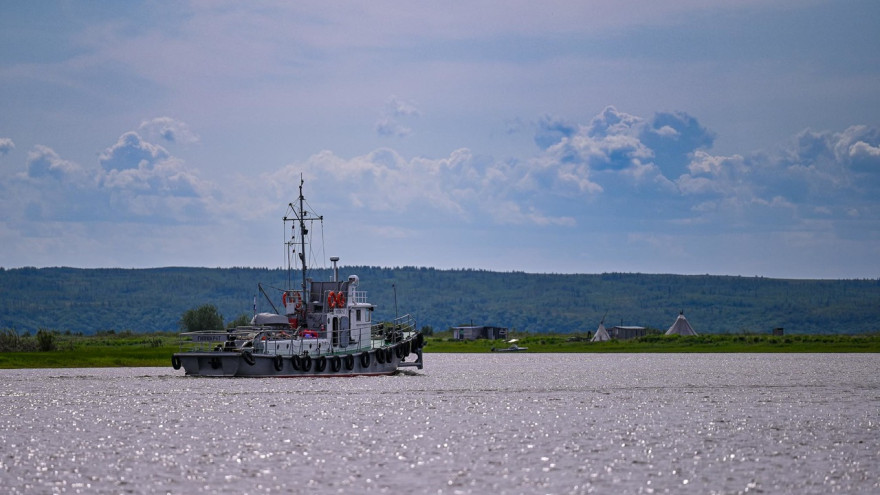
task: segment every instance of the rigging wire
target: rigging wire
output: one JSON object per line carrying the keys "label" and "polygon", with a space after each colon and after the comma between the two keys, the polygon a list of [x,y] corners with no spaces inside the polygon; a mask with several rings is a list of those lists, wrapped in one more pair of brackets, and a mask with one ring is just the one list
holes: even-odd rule
{"label": "rigging wire", "polygon": [[[290,253],[290,246],[288,242],[287,235],[287,221],[283,219],[282,234],[282,246],[284,250],[284,255],[285,265],[283,265],[287,267],[287,284],[289,288],[291,286]],[[284,218],[288,217],[287,216],[287,211],[285,211]],[[289,211],[289,205],[287,210]]]}
{"label": "rigging wire", "polygon": [[[312,249],[310,249],[309,258],[312,266],[317,266],[317,260],[316,260],[314,247],[312,242],[310,242],[310,247],[312,247]],[[310,220],[310,232],[313,228],[314,220]]]}
{"label": "rigging wire", "polygon": [[[323,220],[323,216],[318,214],[310,204],[306,198],[304,201],[309,210],[317,217],[316,219],[320,221],[321,231],[321,255],[322,259],[320,264],[323,269],[327,269],[326,248],[323,227],[324,227]],[[314,249],[312,249],[310,253],[310,259],[315,267],[319,264],[315,258]],[[312,229],[315,218],[313,218],[309,228]]]}
{"label": "rigging wire", "polygon": [[327,258],[326,253],[325,247],[326,249],[326,244],[324,236],[324,230],[323,217],[321,217],[321,222],[320,220],[321,228],[321,237],[322,253],[322,257],[324,261],[324,269],[327,269],[326,262]]}

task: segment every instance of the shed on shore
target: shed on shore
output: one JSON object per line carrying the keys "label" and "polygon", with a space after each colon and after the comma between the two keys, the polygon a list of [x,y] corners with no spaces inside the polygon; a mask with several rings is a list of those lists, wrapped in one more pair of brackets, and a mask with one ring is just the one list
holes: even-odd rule
{"label": "shed on shore", "polygon": [[458,340],[466,340],[487,339],[491,340],[502,339],[507,339],[508,333],[508,329],[504,327],[484,326],[477,326],[472,325],[468,326],[460,326],[452,327],[453,333],[453,339]]}
{"label": "shed on shore", "polygon": [[647,335],[647,330],[645,327],[637,326],[615,326],[608,330],[610,336],[615,339],[623,340],[641,337]]}

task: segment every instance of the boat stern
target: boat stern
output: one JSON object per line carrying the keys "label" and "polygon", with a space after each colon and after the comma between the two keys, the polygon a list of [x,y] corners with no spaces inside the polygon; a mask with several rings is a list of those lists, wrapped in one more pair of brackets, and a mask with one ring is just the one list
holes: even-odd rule
{"label": "boat stern", "polygon": [[172,366],[176,369],[183,368],[186,375],[193,376],[236,376],[241,360],[241,353],[237,352],[183,352],[172,355]]}

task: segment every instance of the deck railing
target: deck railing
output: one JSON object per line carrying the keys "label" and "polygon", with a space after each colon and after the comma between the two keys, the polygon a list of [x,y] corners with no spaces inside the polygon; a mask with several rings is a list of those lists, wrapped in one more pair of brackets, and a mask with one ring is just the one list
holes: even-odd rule
{"label": "deck railing", "polygon": [[[179,348],[183,351],[247,350],[249,347],[240,347],[242,340],[249,341],[253,339],[253,345],[246,341],[252,352],[259,353],[268,350],[285,356],[307,352],[312,355],[331,354],[337,352],[337,348],[329,341],[330,336],[327,330],[318,331],[316,340],[306,339],[292,340],[293,332],[287,329],[269,329],[262,327],[239,327],[239,329],[228,331],[217,330],[186,332],[180,333]],[[352,341],[360,349],[378,348],[410,338],[416,331],[416,320],[412,315],[406,314],[391,321],[372,325],[369,337],[366,333]]]}
{"label": "deck railing", "polygon": [[385,322],[373,325],[371,328],[373,347],[381,347],[385,344],[402,341],[416,331],[416,320],[412,315],[407,314],[396,318],[390,322]]}
{"label": "deck railing", "polygon": [[367,295],[366,291],[351,291],[352,297],[351,303],[356,304],[366,304],[368,303],[367,299]]}

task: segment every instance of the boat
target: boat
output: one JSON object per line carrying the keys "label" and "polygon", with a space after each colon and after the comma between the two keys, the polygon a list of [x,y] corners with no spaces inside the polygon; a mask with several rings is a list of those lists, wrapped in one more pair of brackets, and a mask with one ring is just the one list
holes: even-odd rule
{"label": "boat", "polygon": [[519,347],[516,343],[519,339],[513,339],[507,342],[511,344],[508,348],[498,348],[492,347],[491,350],[493,352],[520,352],[527,351],[529,347]]}
{"label": "boat", "polygon": [[424,335],[417,330],[415,318],[409,314],[384,322],[372,322],[375,305],[370,303],[357,275],[351,275],[345,280],[339,280],[338,257],[332,257],[332,279],[327,281],[313,281],[308,275],[306,248],[310,245],[309,228],[314,221],[323,221],[323,217],[306,211],[301,177],[298,203],[290,203],[283,218],[286,233],[290,222],[292,234],[286,241],[288,281],[292,280],[293,259],[297,259],[302,276],[300,289],[276,289],[275,299],[258,283],[259,291],[275,312],[271,313],[256,313],[256,298],[253,317],[249,325],[223,330],[181,332],[180,352],[172,354],[172,367],[177,370],[183,369],[187,376],[214,377],[334,377],[390,375],[405,367],[423,368]]}
{"label": "boat", "polygon": [[520,347],[515,344],[512,345],[506,348],[494,348],[494,347],[490,350],[493,352],[518,352],[527,351],[529,347]]}

